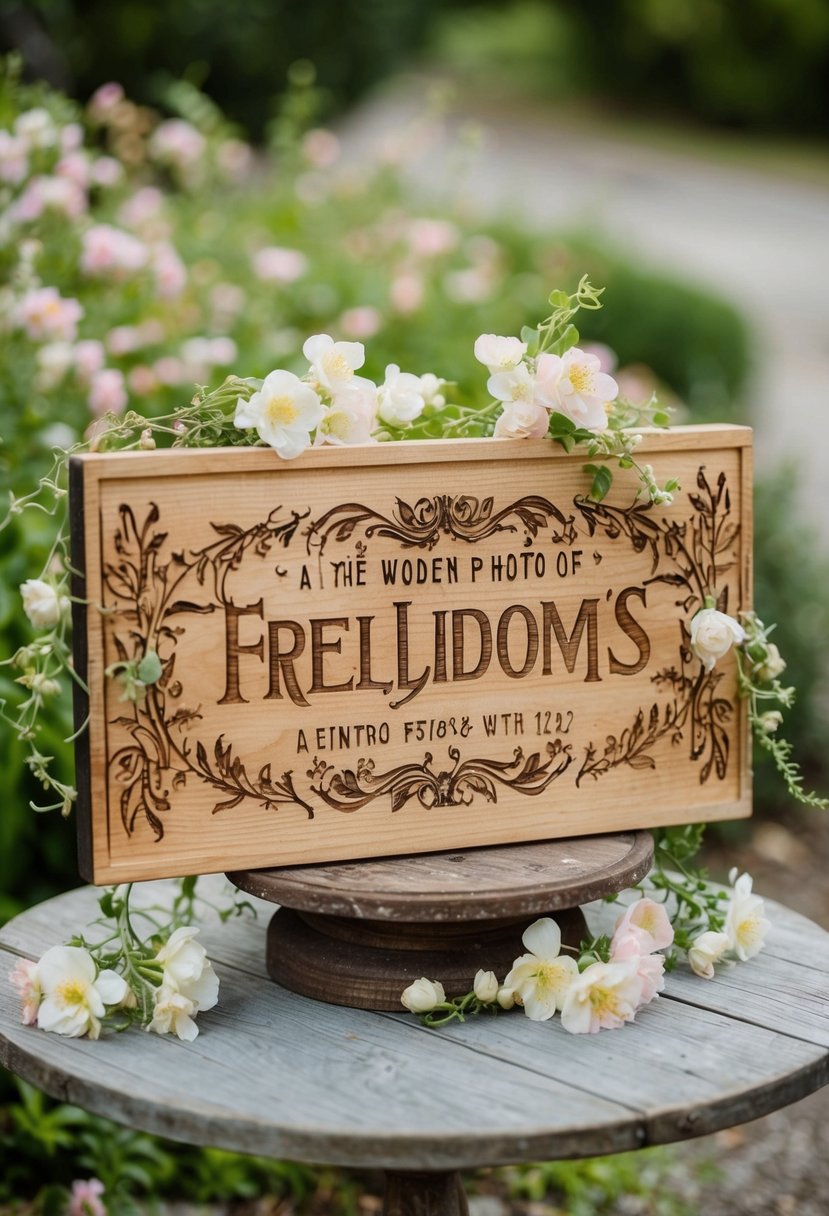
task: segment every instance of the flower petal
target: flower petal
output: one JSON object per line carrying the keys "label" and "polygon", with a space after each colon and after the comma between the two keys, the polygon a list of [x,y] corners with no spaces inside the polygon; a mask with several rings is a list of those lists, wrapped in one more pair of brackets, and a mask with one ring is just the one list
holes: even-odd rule
{"label": "flower petal", "polygon": [[561,930],[553,918],[545,917],[536,921],[527,928],[522,936],[522,941],[526,948],[539,958],[547,960],[555,958],[559,955],[561,947]]}

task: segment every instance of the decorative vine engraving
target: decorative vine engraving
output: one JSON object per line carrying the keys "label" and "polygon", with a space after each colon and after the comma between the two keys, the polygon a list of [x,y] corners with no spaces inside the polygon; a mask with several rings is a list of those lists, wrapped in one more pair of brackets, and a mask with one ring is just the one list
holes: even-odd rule
{"label": "decorative vine engraving", "polygon": [[[697,492],[688,496],[695,513],[688,521],[661,523],[649,517],[650,504],[636,504],[626,509],[578,498],[576,505],[584,519],[591,537],[601,530],[612,540],[625,535],[636,552],[651,552],[651,577],[644,583],[661,583],[678,588],[676,604],[688,620],[709,595],[717,595],[717,608],[727,613],[729,588],[721,581],[736,563],[734,548],[739,538],[739,525],[731,521],[731,498],[724,472],[710,485],[703,466],[697,471]],[[673,694],[671,701],[661,707],[656,702],[647,710],[640,708],[633,723],[616,735],[608,735],[601,754],[591,741],[576,779],[577,787],[586,775],[595,779],[623,764],[636,769],[657,767],[651,749],[666,735],[677,745],[690,722],[690,758],[701,762],[700,783],[704,784],[714,772],[721,781],[726,775],[731,742],[726,727],[734,714],[732,702],[716,693],[723,673],[700,669],[694,677],[687,674],[686,667],[700,668],[692,653],[685,619],[680,619],[679,668],[666,669],[651,678],[654,685]],[[659,572],[663,558],[668,560],[674,569]]]}
{"label": "decorative vine engraving", "polygon": [[[214,748],[215,767],[211,767],[203,743],[197,743],[194,756],[183,729],[201,718],[200,710],[171,705],[183,695],[182,683],[175,679],[176,645],[184,630],[173,618],[187,614],[206,614],[233,603],[227,591],[227,579],[249,551],[266,560],[275,548],[288,548],[307,512],[283,515],[277,506],[265,520],[245,530],[234,524],[210,524],[218,539],[191,553],[173,552],[166,562],[159,559],[168,532],[154,529],[161,516],[156,504],[151,502],[143,522],[139,524],[131,507],[123,503],[119,509],[120,525],[113,538],[118,561],[103,564],[104,587],[118,600],[118,618],[130,627],[110,634],[119,663],[139,662],[151,650],[160,656],[162,674],[126,712],[111,720],[129,733],[132,739],[109,758],[109,769],[119,790],[119,811],[124,830],[131,836],[139,819],[143,819],[159,841],[164,837],[164,815],[170,811],[170,789],[183,787],[191,773],[210,785],[223,800],[217,803],[213,812],[237,806],[244,798],[254,798],[270,810],[293,803],[312,815],[311,807],[296,795],[289,771],[273,782],[268,764],[252,780],[241,761],[217,739]],[[208,595],[207,603],[179,598],[179,589],[191,574]]]}
{"label": "decorative vine engraving", "polygon": [[332,508],[310,526],[306,534],[309,554],[314,546],[322,551],[331,535],[338,542],[347,541],[359,528],[368,539],[375,535],[395,540],[403,547],[432,549],[443,535],[474,544],[498,532],[516,532],[519,524],[509,522],[514,516],[533,538],[554,519],[562,530],[553,536],[553,540],[572,542],[576,535],[573,515],[566,516],[552,503],[538,495],[525,496],[493,514],[494,499],[490,496],[482,500],[470,495],[437,495],[418,499],[413,506],[398,498],[393,516],[389,517],[360,503],[348,503]]}
{"label": "decorative vine engraving", "polygon": [[316,759],[308,774],[312,781],[311,788],[330,806],[340,811],[354,812],[380,796],[390,795],[392,812],[402,809],[413,797],[425,808],[469,805],[477,794],[492,803],[497,803],[497,784],[526,795],[538,795],[566,771],[574,759],[570,746],[557,739],[546,745],[547,760],[542,760],[540,751],[525,756],[522,747],[516,747],[511,761],[495,761],[479,758],[461,761],[459,748],[451,747],[447,751],[454,766],[448,770],[434,771],[432,767],[433,755],[427,752],[422,763],[407,763],[377,775],[374,760],[360,758],[355,769],[339,769]]}

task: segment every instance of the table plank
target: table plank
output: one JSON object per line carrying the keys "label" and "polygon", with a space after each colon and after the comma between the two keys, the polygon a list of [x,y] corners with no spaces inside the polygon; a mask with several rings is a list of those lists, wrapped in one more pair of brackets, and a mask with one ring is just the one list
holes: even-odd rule
{"label": "table plank", "polygon": [[[353,1165],[442,1169],[614,1151],[697,1135],[760,1115],[816,1089],[829,1079],[826,988],[822,970],[829,954],[829,935],[776,905],[770,905],[771,922],[786,929],[780,956],[770,951],[707,982],[680,972],[668,976],[668,995],[640,1012],[635,1024],[615,1033],[574,1038],[556,1022],[539,1026],[520,1015],[481,1018],[437,1032],[424,1030],[410,1015],[376,1014],[321,1004],[288,992],[266,978],[263,940],[272,905],[265,904],[260,919],[205,924],[202,937],[222,979],[221,1003],[199,1019],[203,1032],[193,1045],[134,1032],[95,1043],[69,1041],[20,1026],[13,994],[0,984],[0,1032],[8,1065],[55,1094],[136,1126],[195,1142],[304,1160]],[[18,916],[1,933],[0,972],[20,954],[32,958],[86,924],[96,910],[95,892],[85,887]],[[170,896],[173,884],[158,883],[136,890],[139,901]],[[619,910],[602,905],[590,909],[594,922],[614,920]],[[203,885],[212,898],[222,885],[216,876]]]}

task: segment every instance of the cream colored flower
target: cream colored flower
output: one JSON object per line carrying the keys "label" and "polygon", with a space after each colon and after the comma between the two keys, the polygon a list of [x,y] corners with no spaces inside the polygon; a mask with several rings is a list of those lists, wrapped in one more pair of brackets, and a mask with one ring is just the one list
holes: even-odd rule
{"label": "cream colored flower", "polygon": [[211,1008],[217,1004],[219,983],[203,946],[194,940],[200,930],[190,925],[175,930],[165,944],[158,952],[154,960],[163,966],[162,989],[174,990],[192,1002],[196,1010],[203,1011]]}
{"label": "cream colored flower", "polygon": [[733,951],[741,961],[746,961],[756,955],[763,947],[766,935],[770,925],[764,914],[764,903],[762,898],[752,893],[752,877],[748,874],[743,874],[737,877],[736,870],[732,870],[730,877],[734,888],[726,913],[725,931],[728,937],[729,949]]}
{"label": "cream colored flower", "polygon": [[296,457],[310,445],[310,433],[321,421],[324,411],[319,397],[315,391],[292,373],[276,369],[266,377],[260,389],[247,401],[239,397],[233,421],[238,428],[255,428],[263,441],[275,449],[282,458],[289,459]]}
{"label": "cream colored flower", "polygon": [[153,1018],[146,1029],[161,1035],[173,1032],[180,1040],[191,1041],[198,1037],[199,1030],[194,1019],[197,1012],[197,1004],[173,987],[163,984],[156,992]]}
{"label": "cream colored flower", "polygon": [[513,989],[503,986],[498,989],[496,997],[497,1002],[500,1007],[505,1010],[509,1010],[513,1008],[515,1004],[515,995]]}
{"label": "cream colored flower", "polygon": [[557,1008],[561,1010],[569,988],[578,976],[578,966],[573,958],[561,955],[561,930],[552,918],[541,918],[529,926],[522,936],[522,942],[530,953],[517,958],[504,982],[504,987],[513,990],[517,1002],[523,1004],[526,1015],[533,1020],[546,1020],[552,1017]]}
{"label": "cream colored flower", "polygon": [[633,1019],[642,999],[643,982],[638,973],[636,957],[625,961],[607,963],[599,962],[593,963],[573,981],[568,990],[561,1015],[562,1024],[570,1033],[595,1033],[602,1029],[616,1028]]}
{"label": "cream colored flower", "polygon": [[401,426],[414,421],[423,411],[425,404],[420,377],[410,373],[402,372],[397,364],[391,364],[386,367],[384,383],[378,388],[378,415],[381,420],[391,426]]}
{"label": "cream colored flower", "polygon": [[25,613],[33,626],[38,629],[50,629],[57,625],[68,608],[70,603],[67,597],[59,594],[58,590],[51,584],[39,579],[32,579],[24,581],[20,588]]}
{"label": "cream colored flower", "polygon": [[643,896],[631,903],[617,920],[611,946],[624,936],[631,934],[640,942],[640,953],[648,953],[666,948],[672,944],[674,939],[674,931],[663,904]]}
{"label": "cream colored flower", "polygon": [[702,662],[706,672],[710,672],[719,658],[723,657],[734,644],[738,644],[745,640],[746,635],[742,626],[733,618],[713,608],[702,608],[692,619],[690,629],[690,642],[692,651]]}
{"label": "cream colored flower", "polygon": [[476,340],[474,346],[474,354],[476,359],[490,370],[492,374],[516,367],[521,361],[527,350],[527,344],[514,337],[503,337],[492,334],[482,334]]}
{"label": "cream colored flower", "polygon": [[769,734],[777,731],[783,720],[783,716],[781,712],[777,710],[769,710],[760,715],[757,720],[757,725],[764,733]]}
{"label": "cream colored flower", "polygon": [[365,360],[365,348],[361,342],[335,342],[333,338],[326,334],[319,334],[308,338],[303,346],[303,353],[311,365],[311,374],[318,384],[332,392],[347,385],[353,380],[355,371],[362,366]]}
{"label": "cream colored flower", "polygon": [[98,1039],[106,1007],[120,1004],[127,997],[128,989],[122,977],[110,969],[98,972],[94,961],[88,951],[79,947],[57,946],[47,951],[37,964],[37,976],[43,995],[37,1014],[37,1024],[41,1029],[70,1037],[78,1037],[88,1034],[91,1039]]}
{"label": "cream colored flower", "polygon": [[497,1000],[499,985],[495,972],[479,969],[474,977],[473,986],[474,995],[482,1004],[490,1004]]}
{"label": "cream colored flower", "polygon": [[607,406],[618,396],[618,386],[615,380],[601,369],[599,357],[574,347],[561,356],[547,353],[539,356],[536,369],[537,374],[535,400],[549,409],[563,414],[578,426],[597,432],[604,431],[607,426]]}
{"label": "cream colored flower", "polygon": [[417,1014],[430,1012],[438,1005],[444,1003],[446,999],[443,985],[439,982],[430,980],[425,977],[421,977],[406,988],[401,995],[401,1003],[410,1011]]}
{"label": "cream colored flower", "polygon": [[729,937],[727,933],[708,930],[694,939],[688,951],[688,958],[689,964],[696,975],[708,979],[713,978],[715,964],[721,961],[729,948]]}
{"label": "cream colored flower", "polygon": [[756,677],[763,682],[770,682],[780,676],[786,668],[786,663],[780,654],[778,647],[773,643],[767,643],[767,655],[765,659],[756,669]]}
{"label": "cream colored flower", "polygon": [[506,404],[495,425],[494,434],[495,438],[541,438],[548,432],[550,417],[549,413],[544,407],[528,402],[517,400]]}
{"label": "cream colored flower", "polygon": [[37,964],[31,960],[21,959],[9,974],[9,979],[21,998],[21,1019],[24,1025],[33,1025],[36,1021],[42,994],[37,969]]}

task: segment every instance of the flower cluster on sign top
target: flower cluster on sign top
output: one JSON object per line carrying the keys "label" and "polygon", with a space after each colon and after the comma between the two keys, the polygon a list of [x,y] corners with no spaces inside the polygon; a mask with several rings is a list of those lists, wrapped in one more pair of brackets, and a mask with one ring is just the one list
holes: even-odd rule
{"label": "flower cluster on sign top", "polygon": [[[521,940],[528,952],[517,958],[501,984],[493,971],[478,970],[470,993],[448,1000],[442,983],[422,977],[404,989],[400,1002],[432,1029],[485,1012],[496,1013],[519,1006],[532,1021],[547,1021],[559,1012],[563,1028],[574,1035],[622,1027],[665,988],[666,952],[675,944],[675,930],[664,904],[644,895],[628,905],[618,918],[612,936],[593,937],[574,949],[564,944],[558,924],[548,917],[537,920],[526,929]],[[734,889],[714,920],[723,929],[699,928],[687,948],[688,963],[696,976],[711,979],[718,964],[752,959],[763,947],[768,927],[762,899],[752,892],[752,878],[733,871],[730,877]]]}

